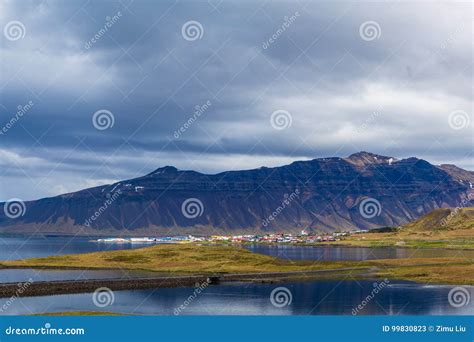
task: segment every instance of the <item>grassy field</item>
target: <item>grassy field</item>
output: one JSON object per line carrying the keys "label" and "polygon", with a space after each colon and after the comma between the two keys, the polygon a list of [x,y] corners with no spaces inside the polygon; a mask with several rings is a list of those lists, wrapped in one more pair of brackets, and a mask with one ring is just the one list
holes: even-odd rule
{"label": "grassy field", "polygon": [[366,263],[377,268],[376,275],[383,278],[396,279],[402,279],[431,284],[474,285],[474,263],[470,260],[459,258],[419,258],[415,259],[411,258],[409,259],[373,260]]}
{"label": "grassy field", "polygon": [[396,266],[388,267],[381,269],[376,274],[381,277],[393,279],[404,279],[424,283],[463,285],[474,285],[474,264],[460,261],[459,262],[445,263],[429,265]]}
{"label": "grassy field", "polygon": [[[217,246],[190,244],[188,245],[161,245],[131,250],[112,251],[49,257],[3,262],[0,267],[76,268],[101,269],[120,269],[141,270],[179,274],[200,274],[281,272],[319,270],[336,270],[341,269],[340,278],[360,277],[361,271],[368,276],[386,277],[393,279],[405,279],[429,283],[460,284],[469,284],[474,285],[474,266],[472,260],[461,258],[418,258],[375,260],[359,262],[355,261],[330,262],[310,261],[287,261],[264,255],[253,253],[245,249],[233,246]],[[348,272],[346,268],[351,268],[354,272]]]}
{"label": "grassy field", "polygon": [[397,231],[388,233],[373,233],[355,234],[340,241],[327,243],[328,244],[334,244],[352,246],[380,247],[387,246],[394,246],[420,248],[438,248],[461,249],[474,249],[474,208],[468,207],[469,208],[449,209],[437,209],[404,226],[400,227]]}
{"label": "grassy field", "polygon": [[[63,268],[68,267],[111,269],[128,269],[185,274],[214,273],[282,272],[289,271],[299,271],[319,269],[324,269],[326,265],[309,262],[301,262],[297,263],[283,260],[268,256],[251,252],[245,249],[231,246],[203,246],[195,244],[185,245],[158,245],[138,249],[101,252],[82,254],[68,255],[3,262],[0,266],[57,267]],[[343,267],[344,263],[335,263],[334,266]]]}
{"label": "grassy field", "polygon": [[344,238],[339,241],[322,243],[328,245],[335,245],[361,247],[398,247],[421,248],[434,248],[457,249],[474,249],[474,236],[464,235],[456,231],[439,233],[406,232],[388,233],[371,233],[355,234],[349,237]]}

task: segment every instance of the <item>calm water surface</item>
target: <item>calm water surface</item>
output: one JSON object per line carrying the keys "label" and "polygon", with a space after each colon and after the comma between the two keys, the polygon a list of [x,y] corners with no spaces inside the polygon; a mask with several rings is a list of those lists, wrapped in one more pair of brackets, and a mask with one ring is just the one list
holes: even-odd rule
{"label": "calm water surface", "polygon": [[[209,286],[191,300],[189,299],[194,293],[195,288],[179,288],[132,291],[115,291],[110,305],[100,309],[94,305],[92,294],[63,295],[44,297],[20,298],[7,308],[3,313],[9,315],[78,310],[111,311],[126,314],[161,315],[174,315],[178,307],[184,306],[178,314],[187,315],[352,315],[354,309],[374,290],[374,281],[324,281],[297,283],[271,284],[248,284]],[[356,314],[363,315],[467,315],[474,314],[474,307],[472,303],[461,308],[453,308],[448,301],[448,293],[452,286],[427,286],[414,283],[392,281],[385,287]],[[276,287],[285,287],[291,292],[292,302],[282,307],[275,307],[270,300],[271,293]],[[474,295],[473,289],[469,288],[470,294]]]}
{"label": "calm water surface", "polygon": [[0,269],[0,283],[9,283],[34,281],[76,280],[99,279],[128,279],[133,278],[156,277],[161,275],[155,272],[148,272],[124,270],[52,270],[30,269]]}
{"label": "calm water surface", "polygon": [[[95,311],[102,310],[130,314],[159,315],[173,315],[180,306],[184,305],[179,314],[188,315],[348,315],[372,293],[375,281],[347,280],[343,281],[320,281],[279,284],[239,284],[210,286],[194,298],[195,288],[177,288],[133,291],[114,291],[112,305],[102,308],[94,305],[93,294],[80,294],[19,298],[9,304],[6,299],[0,298],[0,308],[7,304],[7,309],[0,313],[10,315],[49,312],[90,310]],[[448,293],[454,286],[435,286],[402,281],[392,281],[360,310],[360,315],[474,315],[474,300],[467,305],[460,308],[453,308],[448,301]],[[460,256],[474,258],[474,251],[457,251],[428,249],[418,250],[402,248],[356,248],[321,246],[313,247],[252,245],[244,247],[251,251],[290,260],[318,260],[325,261],[444,256]],[[90,242],[90,238],[76,238],[58,237],[38,238],[0,237],[0,260],[10,260],[55,255],[135,248],[145,246],[136,244],[102,244]],[[111,278],[125,278],[149,276],[156,276],[154,272],[138,272],[95,270],[58,270],[10,269],[0,271],[0,282],[39,281]],[[271,293],[276,287],[286,287],[291,293],[291,303],[282,307],[275,307],[270,300]],[[474,291],[472,287],[465,287],[473,299]]]}
{"label": "calm water surface", "polygon": [[101,251],[127,249],[137,248],[146,246],[148,244],[124,244],[102,243],[90,242],[94,238],[88,237],[8,237],[0,236],[0,260],[15,260],[27,258],[41,257],[57,255],[94,252]]}
{"label": "calm water surface", "polygon": [[399,248],[395,247],[374,248],[354,247],[318,246],[301,246],[279,245],[249,245],[244,247],[253,252],[269,255],[283,259],[294,260],[309,260],[332,261],[342,261],[346,260],[357,261],[379,259],[416,258],[447,257],[461,257],[471,259],[474,263],[474,250],[466,250],[428,249]]}
{"label": "calm water surface", "polygon": [[[292,260],[311,260],[332,261],[351,260],[355,261],[377,259],[421,257],[467,257],[474,260],[474,251],[463,251],[432,249],[415,249],[390,247],[384,248],[375,248],[323,246],[299,246],[277,245],[247,245],[247,249],[254,252]],[[86,237],[46,237],[42,238],[12,237],[0,237],[0,260],[15,260],[19,259],[57,255],[138,248],[151,245],[149,244],[119,244],[90,242],[94,238]]]}

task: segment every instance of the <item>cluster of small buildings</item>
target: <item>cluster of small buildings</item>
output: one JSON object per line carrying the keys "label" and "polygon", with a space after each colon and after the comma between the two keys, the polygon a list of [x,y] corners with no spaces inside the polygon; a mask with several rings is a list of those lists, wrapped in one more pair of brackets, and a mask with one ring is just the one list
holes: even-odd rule
{"label": "cluster of small buildings", "polygon": [[220,236],[210,236],[206,241],[226,241],[236,243],[281,243],[298,244],[323,242],[338,241],[343,236],[350,235],[346,232],[342,233],[312,234],[302,231],[301,234],[293,234],[287,233],[256,235],[252,234],[246,235]]}
{"label": "cluster of small buildings", "polygon": [[137,244],[154,243],[181,243],[190,242],[194,241],[192,236],[178,236],[176,237],[159,237],[151,238],[147,237],[125,238],[99,238],[94,242],[107,243],[133,243]]}
{"label": "cluster of small buildings", "polygon": [[114,238],[98,239],[97,242],[126,243],[179,243],[202,242],[218,242],[241,243],[270,243],[293,244],[308,244],[313,243],[339,241],[342,237],[357,233],[363,232],[364,231],[342,232],[338,232],[322,234],[311,234],[304,230],[300,234],[280,233],[267,234],[227,235],[216,235],[204,237],[199,237],[190,235],[186,236],[169,237],[143,238]]}

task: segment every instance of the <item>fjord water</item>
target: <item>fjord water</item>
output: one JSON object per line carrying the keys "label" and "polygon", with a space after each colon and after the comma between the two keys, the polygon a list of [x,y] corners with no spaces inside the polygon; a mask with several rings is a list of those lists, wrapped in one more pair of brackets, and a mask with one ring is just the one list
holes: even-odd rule
{"label": "fjord water", "polygon": [[347,247],[325,246],[303,246],[281,245],[268,245],[256,244],[244,247],[253,252],[269,255],[280,258],[284,260],[307,260],[330,261],[356,261],[382,259],[419,258],[446,257],[453,257],[470,258],[474,263],[474,250],[429,249],[389,247],[371,248],[363,247]]}
{"label": "fjord water", "polygon": [[[377,259],[431,257],[462,257],[474,260],[474,251],[465,251],[430,249],[386,248],[377,248],[322,246],[261,245],[246,245],[245,248],[253,252],[272,256],[287,260],[341,261],[346,260],[357,261]],[[115,244],[111,243],[99,243],[93,242],[91,237],[0,237],[0,260],[13,260],[57,255],[137,248],[148,246],[150,244],[132,243]],[[151,272],[116,270],[57,270],[9,269],[0,271],[0,283],[24,281],[31,279],[35,281],[69,280],[113,278],[124,278],[156,276],[156,273]]]}
{"label": "fjord water", "polygon": [[[339,261],[346,260],[358,261],[363,260],[399,258],[432,257],[466,257],[474,259],[474,251],[463,251],[435,249],[414,249],[390,247],[378,248],[323,246],[259,245],[245,245],[244,247],[253,252],[274,256],[284,259],[299,260]],[[13,260],[69,254],[138,248],[151,245],[144,243],[102,243],[92,242],[93,237],[10,237],[0,236],[0,260]]]}
{"label": "fjord water", "polygon": [[126,279],[135,278],[156,277],[158,276],[156,272],[135,271],[120,269],[122,270],[66,270],[52,269],[48,270],[40,269],[4,269],[0,271],[0,283],[7,283],[45,281],[76,280],[99,279]]}
{"label": "fjord water", "polygon": [[12,237],[0,236],[0,260],[15,260],[29,258],[44,257],[53,255],[57,255],[94,252],[101,251],[126,249],[142,247],[145,245],[139,244],[124,244],[98,243],[90,242],[95,237]]}
{"label": "fjord water", "polygon": [[[175,314],[175,309],[186,303],[185,307],[179,314],[190,315],[351,315],[355,307],[364,301],[373,290],[375,281],[355,280],[349,277],[342,281],[317,281],[281,284],[240,284],[209,286],[200,294],[190,301],[189,299],[194,293],[195,288],[177,288],[131,291],[115,291],[113,304],[104,308],[95,307],[91,294],[79,294],[18,298],[3,311],[0,315],[28,314],[46,312],[75,311],[95,311],[102,310],[126,314],[171,315]],[[448,293],[453,286],[428,285],[401,281],[391,281],[357,314],[366,315],[376,314],[383,315],[464,315],[474,314],[474,303],[460,308],[453,308],[448,301]],[[446,256],[460,256],[474,258],[474,251],[463,251],[426,249],[420,250],[401,248],[356,248],[320,246],[315,247],[251,245],[244,247],[254,252],[275,256],[284,259],[325,261]],[[38,238],[0,237],[0,260],[8,260],[55,255],[135,248],[145,246],[142,244],[101,244],[90,242],[91,238],[52,237]],[[110,271],[104,270],[56,270],[6,269],[0,271],[0,283],[26,281],[30,280],[39,281],[114,278],[131,278],[157,275],[151,272]],[[291,292],[291,304],[276,308],[270,301],[271,291],[280,286],[287,287]],[[0,298],[0,307],[8,300]],[[471,293],[474,297],[473,287],[467,287]]]}
{"label": "fjord water", "polygon": [[[394,281],[383,287],[373,299],[367,300],[374,288],[374,281],[348,280],[346,281],[324,281],[293,283],[263,284],[244,284],[209,286],[196,296],[195,288],[178,288],[130,291],[115,291],[105,307],[94,306],[93,294],[62,295],[42,297],[20,298],[2,313],[8,315],[48,312],[79,311],[105,311],[133,315],[307,315],[353,315],[355,307],[365,304],[356,314],[363,315],[469,315],[474,313],[473,304],[459,308],[452,307],[448,301],[448,294],[452,286],[428,286],[406,282]],[[285,287],[291,292],[291,301],[281,307],[274,306],[270,300],[272,291],[278,287]]]}

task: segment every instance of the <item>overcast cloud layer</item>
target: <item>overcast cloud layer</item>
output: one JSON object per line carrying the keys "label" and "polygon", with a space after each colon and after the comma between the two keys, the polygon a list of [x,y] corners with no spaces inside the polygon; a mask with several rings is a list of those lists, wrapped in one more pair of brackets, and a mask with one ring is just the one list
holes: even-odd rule
{"label": "overcast cloud layer", "polygon": [[[164,165],[204,172],[282,165],[295,160],[331,156],[344,156],[362,150],[400,158],[414,156],[436,163],[451,163],[473,170],[474,122],[472,115],[472,3],[336,2],[180,1],[65,1],[0,1],[0,107],[2,131],[0,135],[0,201],[12,198],[34,199],[142,175]],[[93,113],[104,109],[113,114],[113,126],[101,130],[93,125]],[[19,36],[11,29],[18,20]],[[29,109],[19,117],[18,106]]]}

